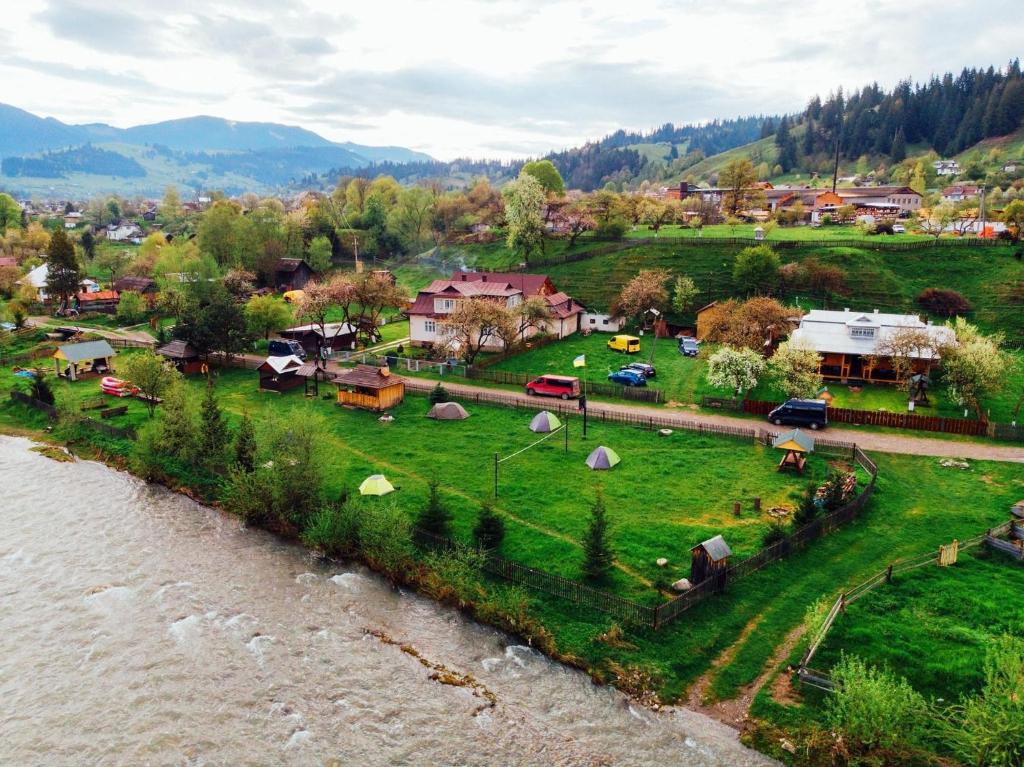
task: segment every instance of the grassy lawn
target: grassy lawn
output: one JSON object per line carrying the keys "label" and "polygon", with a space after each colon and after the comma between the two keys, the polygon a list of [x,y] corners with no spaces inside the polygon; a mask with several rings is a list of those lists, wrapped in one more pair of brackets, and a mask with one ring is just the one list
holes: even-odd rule
{"label": "grassy lawn", "polygon": [[1020,633],[1024,628],[1024,605],[1020,598],[1024,571],[1003,555],[980,548],[961,554],[957,564],[950,567],[927,566],[897,576],[891,585],[881,585],[841,613],[814,660],[817,668],[828,669],[838,661],[840,653],[855,654],[905,677],[926,696],[952,701],[966,693],[979,691],[983,680],[983,661],[988,643],[1002,633]]}

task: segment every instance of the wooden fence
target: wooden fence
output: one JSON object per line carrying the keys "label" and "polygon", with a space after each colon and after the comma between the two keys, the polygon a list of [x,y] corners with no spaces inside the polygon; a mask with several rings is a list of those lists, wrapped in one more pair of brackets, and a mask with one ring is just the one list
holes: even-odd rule
{"label": "wooden fence", "polygon": [[[867,425],[975,436],[987,436],[989,432],[989,422],[977,420],[920,415],[916,413],[904,412],[872,411],[833,407],[828,406],[828,418],[830,423],[844,423],[858,425]],[[759,415],[768,415],[779,403],[754,400],[743,400],[742,407],[744,412]]]}
{"label": "wooden fence", "polygon": [[[834,690],[834,684],[828,672],[814,668],[810,665],[839,615],[850,605],[881,585],[891,583],[895,576],[929,565],[943,565],[944,547],[940,546],[938,550],[913,558],[900,560],[889,565],[883,570],[872,575],[864,581],[839,595],[820,626],[811,638],[798,667],[798,677],[801,683],[828,691]],[[996,537],[1010,530],[1011,521],[1000,526],[968,540],[956,542],[958,550],[963,551],[984,544],[991,546],[993,541],[1012,546]]]}
{"label": "wooden fence", "polygon": [[[83,425],[91,429],[105,434],[114,438],[135,440],[137,435],[131,427],[117,427],[86,417],[76,417],[72,416],[71,419],[74,423]],[[10,398],[13,400],[44,412],[52,419],[57,419],[60,415],[57,408],[17,390],[10,390]]]}
{"label": "wooden fence", "polygon": [[[602,382],[592,383],[587,381],[586,386],[587,393],[600,396],[617,397],[634,401],[654,403],[659,403],[663,401],[663,392],[659,389],[640,387],[619,386]],[[538,376],[509,371],[496,371],[467,365],[466,372],[466,377],[472,380],[482,380],[502,384],[523,386]]]}

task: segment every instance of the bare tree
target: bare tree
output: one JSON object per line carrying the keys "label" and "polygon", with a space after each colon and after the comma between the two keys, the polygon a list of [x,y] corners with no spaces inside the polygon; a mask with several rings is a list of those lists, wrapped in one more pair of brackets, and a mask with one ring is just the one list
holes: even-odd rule
{"label": "bare tree", "polygon": [[472,364],[483,349],[495,340],[499,340],[506,344],[508,339],[515,339],[518,333],[518,327],[512,312],[505,306],[492,300],[476,298],[460,301],[458,305],[440,324],[441,346],[451,353],[461,354],[468,364]]}

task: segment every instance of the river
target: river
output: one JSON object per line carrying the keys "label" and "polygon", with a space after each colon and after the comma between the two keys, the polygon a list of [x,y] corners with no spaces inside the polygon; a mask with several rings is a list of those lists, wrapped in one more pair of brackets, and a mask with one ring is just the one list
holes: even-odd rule
{"label": "river", "polygon": [[[33,452],[25,438],[0,438],[0,765],[718,765],[757,765],[773,763],[738,743],[734,730],[684,708],[653,713],[499,633],[413,594],[399,592],[362,567],[321,564],[299,548],[181,496],[93,462],[60,463]],[[420,659],[366,631],[380,632],[416,649],[423,660],[475,678],[477,689],[440,684]],[[493,708],[482,708],[484,687],[497,699]]]}

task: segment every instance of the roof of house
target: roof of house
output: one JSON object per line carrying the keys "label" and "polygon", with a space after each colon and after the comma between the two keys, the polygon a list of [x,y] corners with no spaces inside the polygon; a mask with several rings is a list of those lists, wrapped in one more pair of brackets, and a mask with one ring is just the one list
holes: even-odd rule
{"label": "roof of house", "polygon": [[295,272],[300,266],[305,265],[310,271],[314,271],[304,259],[286,258],[279,259],[275,268],[275,272]]}
{"label": "roof of house", "polygon": [[279,332],[281,335],[286,337],[290,335],[295,336],[300,336],[312,333],[324,338],[332,338],[355,333],[355,329],[349,323],[326,323],[322,329],[319,324],[314,323],[292,327]]}
{"label": "roof of house", "polygon": [[336,383],[340,386],[356,386],[373,389],[382,389],[404,382],[401,378],[390,373],[389,367],[376,367],[371,365],[359,364],[355,368],[342,372],[336,379]]}
{"label": "roof of house", "polygon": [[119,299],[119,293],[115,290],[109,290],[107,291],[81,292],[77,294],[78,300],[82,302],[93,302],[114,301]]}
{"label": "roof of house", "polygon": [[114,356],[116,353],[106,340],[92,341],[60,345],[53,356],[65,360],[71,363],[75,363]]}
{"label": "roof of house", "polygon": [[541,294],[550,281],[547,275],[513,272],[509,273],[495,272],[476,272],[456,271],[452,273],[451,281],[466,282],[488,282],[505,283],[522,291],[525,296],[529,296]]}
{"label": "roof of house", "polygon": [[34,288],[45,288],[48,274],[48,264],[44,263],[36,267],[27,273],[19,282],[19,284],[27,284]]}
{"label": "roof of house", "polygon": [[156,287],[156,282],[152,278],[139,276],[124,276],[115,281],[114,288],[119,291],[128,291],[143,292],[148,289]]}
{"label": "roof of house", "polygon": [[[923,322],[917,315],[888,314],[876,312],[862,312],[819,310],[812,310],[802,317],[800,325],[791,335],[791,343],[806,345],[819,352],[866,355],[875,353],[879,342],[902,328],[912,328],[926,330],[941,344],[953,343],[956,339],[952,329]],[[850,327],[875,328],[874,336],[853,336],[850,332]],[[936,353],[926,349],[914,357],[925,359],[938,358]]]}
{"label": "roof of house", "polygon": [[288,355],[284,356],[270,356],[261,364],[259,369],[268,368],[279,374],[286,372],[295,372],[303,366],[303,361],[298,357],[294,355]]}
{"label": "roof of house", "polygon": [[156,354],[172,359],[186,360],[195,358],[199,356],[197,351],[189,344],[183,340],[174,340],[156,350]]}
{"label": "roof of house", "polygon": [[553,317],[563,319],[581,313],[585,311],[585,307],[563,292],[559,292],[545,296],[549,309]]}
{"label": "roof of house", "polygon": [[317,376],[322,380],[334,380],[340,375],[336,371],[332,371],[320,367],[314,363],[306,363],[296,370],[296,375],[307,378]]}
{"label": "roof of house", "polygon": [[4,256],[0,258],[0,267],[17,267],[18,265],[17,259],[14,257],[10,257]]}
{"label": "roof of house", "polygon": [[419,292],[416,299],[408,311],[409,315],[435,315],[434,298],[442,294],[469,298],[492,297],[507,297],[523,293],[520,289],[512,287],[509,283],[442,280],[434,280],[431,284]]}
{"label": "roof of house", "polygon": [[712,561],[716,562],[728,557],[732,554],[731,550],[721,535],[717,535],[712,538],[705,541],[691,549],[691,551],[701,547],[705,550]]}

